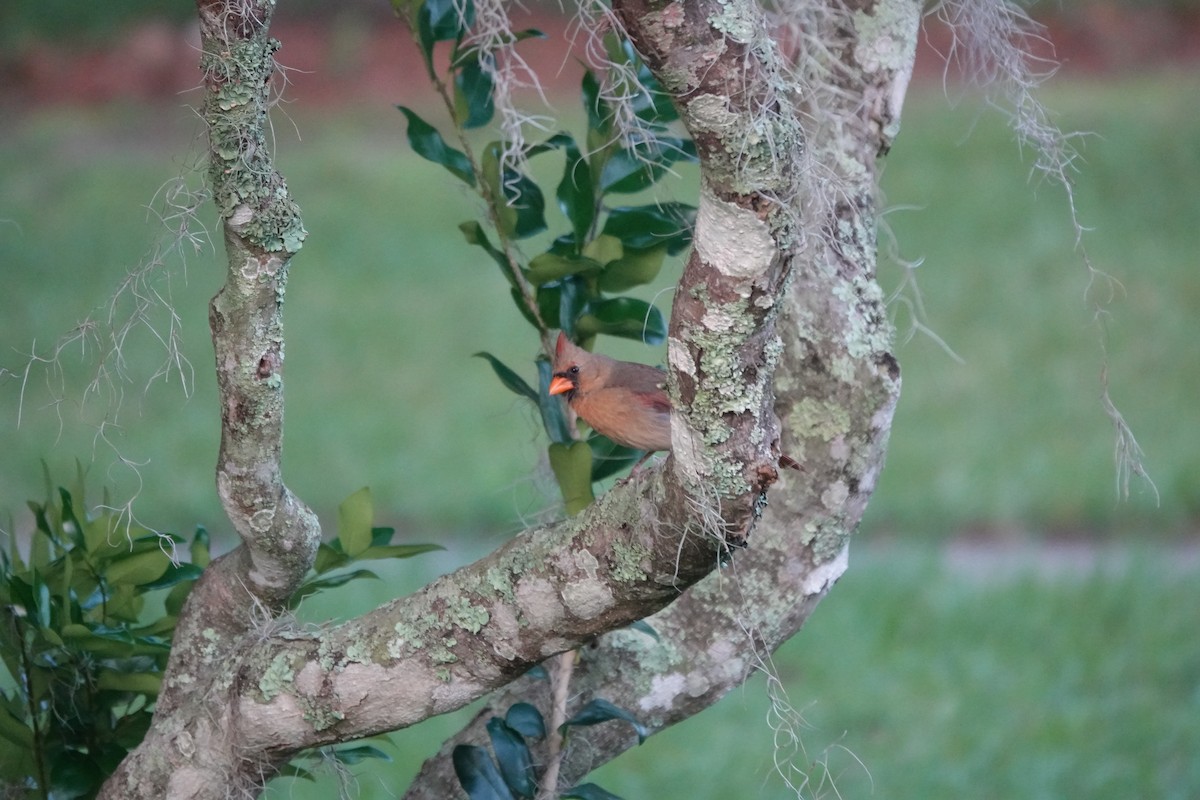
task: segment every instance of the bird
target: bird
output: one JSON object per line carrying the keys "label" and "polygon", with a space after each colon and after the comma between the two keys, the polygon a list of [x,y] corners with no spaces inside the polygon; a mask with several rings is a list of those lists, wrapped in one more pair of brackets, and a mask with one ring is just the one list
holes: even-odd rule
{"label": "bird", "polygon": [[[569,407],[596,431],[618,444],[649,453],[671,450],[671,400],[665,388],[666,376],[662,370],[642,363],[621,361],[577,347],[561,331],[557,339],[548,395],[565,395]],[[781,456],[779,465],[799,470],[800,464],[788,456]]]}
{"label": "bird", "polygon": [[595,430],[619,445],[649,452],[671,450],[670,399],[665,389],[666,376],[663,371],[645,364],[616,360],[603,355],[589,352],[575,345],[561,331],[557,339],[552,378],[548,388],[549,395],[564,395],[571,409]]}

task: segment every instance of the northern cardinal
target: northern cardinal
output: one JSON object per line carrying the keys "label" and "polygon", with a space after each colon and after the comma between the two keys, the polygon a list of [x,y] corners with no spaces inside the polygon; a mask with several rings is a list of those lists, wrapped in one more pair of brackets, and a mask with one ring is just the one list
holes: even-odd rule
{"label": "northern cardinal", "polygon": [[670,412],[671,404],[665,388],[666,374],[656,368],[643,364],[616,360],[603,355],[591,353],[573,344],[561,331],[557,339],[553,376],[548,389],[550,395],[565,394],[570,407],[595,430],[618,444],[640,450],[654,451],[671,450]]}
{"label": "northern cardinal", "polygon": [[[552,379],[548,389],[550,395],[564,394],[572,410],[595,430],[618,444],[649,452],[671,449],[670,399],[665,389],[666,375],[659,369],[640,363],[621,361],[587,351],[573,344],[560,332],[557,340]],[[787,456],[780,456],[780,466],[801,470],[799,463]]]}

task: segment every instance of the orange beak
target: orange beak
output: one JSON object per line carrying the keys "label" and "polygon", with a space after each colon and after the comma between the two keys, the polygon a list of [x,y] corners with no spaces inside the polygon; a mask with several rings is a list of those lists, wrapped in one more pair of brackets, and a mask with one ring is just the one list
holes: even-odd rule
{"label": "orange beak", "polygon": [[569,392],[576,388],[575,384],[569,379],[560,375],[555,375],[550,382],[548,389],[548,394],[552,396]]}

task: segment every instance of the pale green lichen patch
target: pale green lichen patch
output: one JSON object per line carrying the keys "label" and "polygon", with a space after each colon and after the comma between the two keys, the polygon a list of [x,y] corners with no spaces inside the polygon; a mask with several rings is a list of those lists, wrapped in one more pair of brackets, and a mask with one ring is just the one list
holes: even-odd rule
{"label": "pale green lichen patch", "polygon": [[478,633],[489,621],[490,617],[489,613],[485,608],[475,605],[465,596],[459,596],[449,601],[448,605],[449,621],[471,633]]}
{"label": "pale green lichen patch", "polygon": [[851,423],[849,412],[843,407],[832,401],[825,401],[812,398],[803,398],[796,405],[788,421],[789,426],[794,436],[801,438],[815,437],[825,441],[830,441],[849,432]]}
{"label": "pale green lichen patch", "polygon": [[920,4],[907,0],[883,0],[873,5],[872,12],[854,11],[853,21],[857,36],[855,51],[855,58],[865,71],[874,72],[882,70],[897,71],[905,70],[912,62],[914,57],[921,11]]}
{"label": "pale green lichen patch", "polygon": [[264,702],[270,700],[292,685],[295,677],[295,673],[288,654],[280,653],[274,657],[260,678],[258,686]]}
{"label": "pale green lichen patch", "polygon": [[610,568],[610,574],[613,580],[622,583],[630,583],[645,580],[648,576],[645,566],[648,565],[652,554],[649,549],[637,542],[627,544],[617,541],[612,545],[613,561]]}

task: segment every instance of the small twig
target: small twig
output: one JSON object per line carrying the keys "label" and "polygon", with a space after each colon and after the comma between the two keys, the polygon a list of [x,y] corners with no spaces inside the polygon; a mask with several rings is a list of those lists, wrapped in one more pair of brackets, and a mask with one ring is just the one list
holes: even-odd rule
{"label": "small twig", "polygon": [[537,800],[554,800],[557,796],[557,783],[564,752],[562,735],[560,729],[566,718],[566,708],[570,681],[575,665],[577,653],[573,650],[559,654],[556,658],[555,670],[552,675],[552,703],[549,734],[547,744],[548,750],[547,754],[548,760],[540,785]]}

